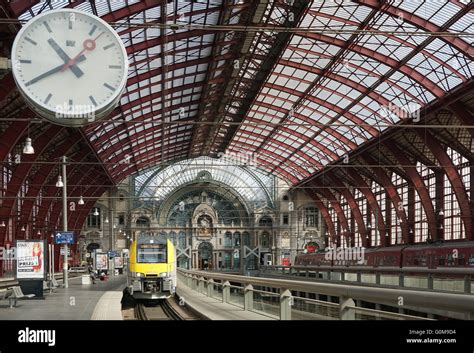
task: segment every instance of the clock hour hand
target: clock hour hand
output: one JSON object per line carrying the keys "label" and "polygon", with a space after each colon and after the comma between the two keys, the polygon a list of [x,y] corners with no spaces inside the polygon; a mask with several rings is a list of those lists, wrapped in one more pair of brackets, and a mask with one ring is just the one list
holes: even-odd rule
{"label": "clock hour hand", "polygon": [[[65,50],[61,49],[54,39],[51,38],[47,40],[50,45],[56,52],[64,62],[64,63],[68,63],[71,59],[69,57],[64,51]],[[81,77],[84,73],[78,66],[74,64],[69,66],[71,70],[75,75],[77,78]]]}
{"label": "clock hour hand", "polygon": [[[44,73],[29,81],[25,83],[25,86],[29,86],[41,80],[42,79],[62,70],[64,64],[62,64]],[[77,62],[80,62],[85,60],[87,58],[83,55],[77,59]]]}

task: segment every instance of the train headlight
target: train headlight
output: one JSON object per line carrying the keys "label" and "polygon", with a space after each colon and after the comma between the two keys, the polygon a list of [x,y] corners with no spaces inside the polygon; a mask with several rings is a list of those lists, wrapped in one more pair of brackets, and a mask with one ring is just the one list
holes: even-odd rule
{"label": "train headlight", "polygon": [[137,272],[132,272],[132,277],[143,277],[145,276],[141,273]]}
{"label": "train headlight", "polygon": [[168,273],[166,272],[162,272],[161,274],[160,272],[160,277],[168,277]]}

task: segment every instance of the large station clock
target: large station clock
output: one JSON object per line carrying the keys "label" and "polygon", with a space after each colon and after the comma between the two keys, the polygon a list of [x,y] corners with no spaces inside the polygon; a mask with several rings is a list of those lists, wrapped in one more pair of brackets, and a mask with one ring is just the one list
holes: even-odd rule
{"label": "large station clock", "polygon": [[12,49],[12,57],[13,75],[19,90],[27,102],[38,114],[55,123],[66,126],[82,126],[96,120],[102,119],[116,107],[126,85],[128,69],[128,57],[124,46],[118,34],[103,20],[91,14],[72,9],[58,9],[36,16],[24,25],[16,37]]}

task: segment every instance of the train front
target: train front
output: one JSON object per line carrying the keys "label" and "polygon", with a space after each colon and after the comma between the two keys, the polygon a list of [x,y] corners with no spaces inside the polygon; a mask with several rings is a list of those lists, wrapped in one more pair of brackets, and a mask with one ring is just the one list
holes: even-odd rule
{"label": "train front", "polygon": [[127,281],[127,286],[130,293],[135,299],[165,299],[174,294],[176,283],[176,258],[175,249],[171,241],[165,237],[157,236],[140,236],[136,241],[132,242],[130,249],[130,263]]}

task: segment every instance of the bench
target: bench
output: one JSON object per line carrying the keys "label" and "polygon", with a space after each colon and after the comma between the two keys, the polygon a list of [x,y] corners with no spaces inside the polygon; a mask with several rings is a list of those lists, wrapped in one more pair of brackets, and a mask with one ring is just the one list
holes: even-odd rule
{"label": "bench", "polygon": [[53,278],[51,281],[43,281],[43,290],[47,290],[51,289],[53,292],[55,288],[59,287],[59,284],[56,279]]}
{"label": "bench", "polygon": [[53,289],[54,288],[60,287],[59,286],[59,284],[55,278],[53,278],[51,282],[52,282]]}
{"label": "bench", "polygon": [[21,287],[17,286],[11,288],[12,292],[12,294],[8,296],[9,304],[10,304],[10,308],[16,307],[17,303],[17,300],[22,299],[27,299],[32,298],[36,295],[34,294],[23,294]]}
{"label": "bench", "polygon": [[55,278],[54,278],[51,280],[47,281],[43,281],[43,290],[49,290],[53,291],[60,286],[59,285],[59,284]]}
{"label": "bench", "polygon": [[3,289],[1,290],[0,291],[0,300],[5,300],[12,294],[12,290],[8,289]]}

